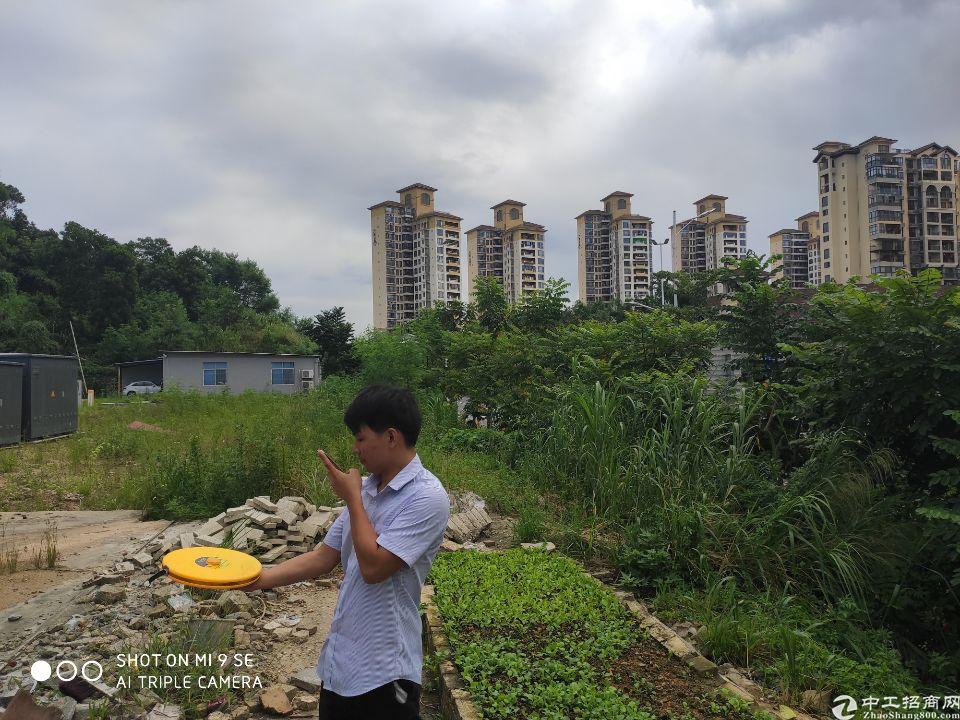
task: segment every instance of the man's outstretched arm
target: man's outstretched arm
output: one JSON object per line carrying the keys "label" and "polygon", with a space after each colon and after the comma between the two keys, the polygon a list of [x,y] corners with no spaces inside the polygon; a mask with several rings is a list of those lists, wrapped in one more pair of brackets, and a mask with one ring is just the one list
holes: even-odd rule
{"label": "man's outstretched arm", "polygon": [[263,590],[291,584],[305,580],[316,578],[329,573],[340,563],[341,556],[339,551],[324,543],[320,543],[316,548],[273,567],[264,569],[259,578],[253,585],[241,588],[246,591]]}

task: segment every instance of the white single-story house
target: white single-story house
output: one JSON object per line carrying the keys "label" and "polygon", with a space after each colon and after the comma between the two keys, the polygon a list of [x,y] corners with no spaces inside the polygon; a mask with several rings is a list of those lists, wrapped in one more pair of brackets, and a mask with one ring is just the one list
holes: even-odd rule
{"label": "white single-story house", "polygon": [[205,392],[227,392],[238,395],[247,390],[291,393],[312,389],[320,378],[320,357],[316,355],[190,351],[164,351],[158,359],[118,364],[118,387],[123,388],[131,381],[143,379],[145,373],[162,378],[162,387]]}

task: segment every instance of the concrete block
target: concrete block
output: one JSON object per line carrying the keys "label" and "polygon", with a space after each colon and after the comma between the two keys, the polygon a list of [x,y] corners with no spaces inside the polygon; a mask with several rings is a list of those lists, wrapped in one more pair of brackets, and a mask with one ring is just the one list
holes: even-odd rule
{"label": "concrete block", "polygon": [[256,497],[248,499],[246,503],[247,505],[265,513],[272,514],[276,512],[278,505],[270,500],[269,496],[256,496]]}

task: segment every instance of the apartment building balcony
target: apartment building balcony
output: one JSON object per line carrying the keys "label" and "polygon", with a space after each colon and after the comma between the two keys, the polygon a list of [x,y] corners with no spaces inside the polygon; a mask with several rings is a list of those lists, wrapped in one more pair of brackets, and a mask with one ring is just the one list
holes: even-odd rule
{"label": "apartment building balcony", "polygon": [[903,170],[899,168],[880,166],[881,167],[868,168],[865,174],[868,183],[873,184],[886,182],[891,179],[903,180]]}
{"label": "apartment building balcony", "polygon": [[886,223],[893,222],[898,224],[902,223],[903,217],[903,212],[899,210],[872,210],[869,214],[869,222],[875,222]]}
{"label": "apartment building balcony", "polygon": [[902,262],[905,254],[903,244],[879,244],[871,243],[870,252],[871,256],[875,262]]}
{"label": "apartment building balcony", "polygon": [[886,166],[894,166],[903,167],[903,158],[897,154],[889,153],[882,153],[881,152],[868,154],[865,159],[867,166],[875,165]]}
{"label": "apartment building balcony", "polygon": [[902,207],[903,198],[903,194],[887,193],[873,193],[868,196],[868,207]]}
{"label": "apartment building balcony", "polygon": [[903,233],[901,224],[882,223],[875,223],[870,225],[870,234],[872,238],[879,239],[902,239]]}
{"label": "apartment building balcony", "polygon": [[900,261],[880,262],[875,264],[871,264],[869,272],[871,274],[884,275],[894,275],[898,271],[904,268],[902,257]]}

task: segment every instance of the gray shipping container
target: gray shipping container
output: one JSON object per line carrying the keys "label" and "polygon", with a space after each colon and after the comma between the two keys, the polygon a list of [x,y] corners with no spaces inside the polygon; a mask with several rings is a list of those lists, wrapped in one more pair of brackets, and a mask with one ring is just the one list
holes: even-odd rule
{"label": "gray shipping container", "polygon": [[0,362],[0,446],[19,444],[21,437],[23,364]]}
{"label": "gray shipping container", "polygon": [[0,354],[0,361],[23,363],[22,414],[22,436],[24,440],[32,440],[75,432],[78,424],[78,366],[76,358],[71,356],[16,354]]}

